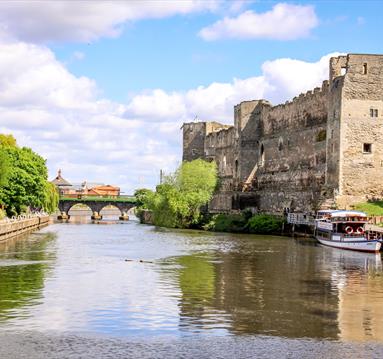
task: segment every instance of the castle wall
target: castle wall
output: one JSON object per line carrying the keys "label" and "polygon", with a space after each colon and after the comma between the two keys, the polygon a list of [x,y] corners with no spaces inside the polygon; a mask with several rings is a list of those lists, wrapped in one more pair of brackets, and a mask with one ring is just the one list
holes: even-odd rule
{"label": "castle wall", "polygon": [[209,205],[210,212],[231,212],[232,206],[233,180],[235,168],[236,153],[233,149],[235,141],[235,128],[232,126],[219,131],[210,133],[206,138],[205,147],[205,155],[206,159],[214,159],[217,163],[219,175],[219,192],[216,193]]}
{"label": "castle wall", "polygon": [[274,212],[279,212],[286,208],[297,210],[309,210],[319,201],[321,187],[325,181],[326,147],[327,108],[328,84],[324,83],[322,87],[301,95],[290,102],[273,107],[265,106],[261,113],[261,122],[259,128],[260,134],[258,148],[258,167],[253,182],[253,186],[259,196],[258,208],[263,211]]}
{"label": "castle wall", "polygon": [[[383,57],[374,55],[348,55],[346,63],[346,74],[344,75],[341,119],[342,125],[340,150],[342,154],[340,161],[340,177],[338,202],[340,206],[344,206],[363,201],[367,199],[382,198],[383,194],[382,178],[383,172],[383,147],[382,143],[383,133]],[[370,145],[370,149],[364,147]]]}
{"label": "castle wall", "polygon": [[382,198],[383,150],[381,143],[383,136],[383,56],[373,55],[347,55],[330,59],[329,81],[324,81],[321,87],[300,95],[285,104],[273,106],[266,100],[245,101],[234,107],[234,126],[226,126],[215,122],[184,124],[184,160],[199,158],[217,161],[221,186],[208,207],[213,212],[224,212],[252,207],[267,212],[282,212],[284,208],[297,211],[313,211],[319,207],[336,205],[340,208],[348,208],[351,204],[370,198]]}

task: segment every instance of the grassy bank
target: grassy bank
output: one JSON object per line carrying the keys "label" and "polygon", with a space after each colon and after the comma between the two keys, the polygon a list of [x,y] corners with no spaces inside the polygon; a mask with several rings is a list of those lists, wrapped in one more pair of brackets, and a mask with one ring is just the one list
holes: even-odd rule
{"label": "grassy bank", "polygon": [[366,213],[369,216],[383,216],[383,201],[370,201],[372,202],[367,202],[359,203],[353,206],[355,210],[361,211]]}

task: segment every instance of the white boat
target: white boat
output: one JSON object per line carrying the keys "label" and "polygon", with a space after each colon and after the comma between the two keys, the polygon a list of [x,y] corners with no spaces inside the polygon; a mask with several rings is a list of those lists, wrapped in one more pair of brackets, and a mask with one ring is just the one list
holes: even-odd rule
{"label": "white boat", "polygon": [[365,230],[365,226],[368,221],[367,215],[365,213],[357,211],[335,210],[323,210],[318,212],[315,227],[315,237],[321,244],[333,247],[352,250],[368,252],[378,252],[381,247],[381,243],[369,234],[369,232]]}

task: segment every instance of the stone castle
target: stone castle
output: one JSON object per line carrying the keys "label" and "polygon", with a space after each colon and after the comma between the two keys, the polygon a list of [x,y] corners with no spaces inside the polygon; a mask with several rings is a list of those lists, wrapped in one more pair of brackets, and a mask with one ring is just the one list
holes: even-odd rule
{"label": "stone castle", "polygon": [[209,205],[210,212],[227,212],[249,208],[271,213],[280,213],[285,210],[311,212],[321,208],[348,208],[357,202],[383,197],[383,55],[350,54],[331,58],[329,65],[329,80],[324,81],[322,85],[283,104],[275,106],[265,100],[245,101],[234,107],[234,126],[229,126],[214,122],[192,122],[183,124],[183,160],[188,161],[200,158],[217,162],[220,180],[220,188]]}

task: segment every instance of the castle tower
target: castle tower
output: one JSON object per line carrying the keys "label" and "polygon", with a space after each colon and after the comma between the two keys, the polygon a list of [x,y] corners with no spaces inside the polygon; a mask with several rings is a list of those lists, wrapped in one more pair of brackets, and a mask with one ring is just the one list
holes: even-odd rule
{"label": "castle tower", "polygon": [[370,199],[383,197],[382,175],[383,171],[383,55],[350,54],[330,59],[330,89],[327,134],[327,155],[326,184],[334,189],[338,207],[346,207],[355,203]]}

